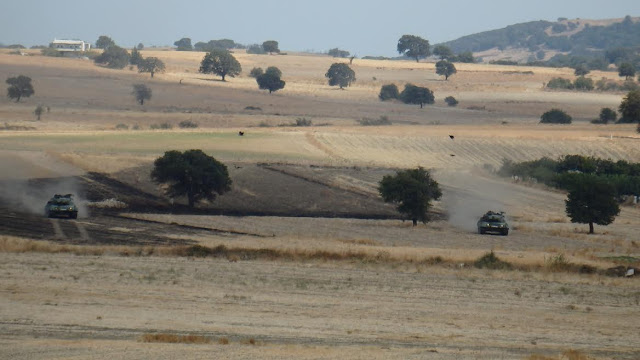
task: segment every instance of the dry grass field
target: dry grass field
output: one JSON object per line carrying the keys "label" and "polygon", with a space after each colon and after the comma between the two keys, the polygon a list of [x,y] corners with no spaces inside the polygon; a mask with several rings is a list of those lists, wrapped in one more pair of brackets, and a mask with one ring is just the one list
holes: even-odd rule
{"label": "dry grass field", "polygon": [[[640,162],[640,138],[633,125],[590,125],[602,107],[617,108],[623,93],[546,91],[543,85],[554,77],[573,78],[573,70],[456,63],[459,72],[446,81],[434,74],[434,63],[354,59],[357,81],[344,91],[327,86],[324,74],[332,62],[348,60],[308,54],[256,55],[235,51],[244,71],[225,82],[197,72],[203,53],[143,49],[142,55],[160,57],[168,70],[151,78],[132,69],[114,70],[97,67],[91,60],[41,57],[33,49],[21,57],[0,49],[0,79],[22,74],[32,77],[36,95],[16,103],[0,97],[0,283],[0,358],[22,359],[113,358],[162,359],[182,358],[309,359],[639,359],[640,285],[637,278],[606,277],[605,270],[615,266],[638,266],[640,253],[640,208],[625,205],[614,223],[588,236],[586,225],[570,223],[564,212],[565,193],[497,177],[494,173],[504,159],[519,161],[578,154]],[[233,190],[194,212],[185,211],[180,198],[173,207],[149,178],[153,159],[170,150],[201,149],[227,164],[234,183]],[[399,220],[392,206],[383,203],[376,192],[379,180],[396,169],[419,166],[430,169],[443,188],[443,199],[435,204],[435,221],[415,228]],[[380,86],[390,83],[422,85],[435,91],[436,104],[421,108],[377,99]],[[40,211],[52,191],[77,191],[87,212],[77,220],[42,218]],[[476,235],[477,217],[488,210],[506,210],[513,230],[508,237]],[[287,87],[271,95],[259,89],[248,73],[254,67],[279,66]],[[575,118],[572,125],[539,125],[539,115],[552,108],[562,108]],[[491,250],[515,270],[477,269],[473,262]],[[146,83],[153,91],[153,98],[140,107],[130,94],[133,83]],[[225,256],[185,256],[185,245],[228,249]],[[358,120],[388,116],[392,126],[360,126]],[[312,120],[314,127],[284,126],[301,118]],[[451,94],[461,102],[457,108],[447,107],[443,99]],[[592,72],[590,77],[617,79],[616,72]],[[37,122],[33,113],[37,103],[49,108]],[[179,129],[178,123],[188,120],[199,124],[197,129]],[[122,204],[122,208],[104,210],[98,204]],[[152,130],[151,126],[168,123],[174,129]]]}

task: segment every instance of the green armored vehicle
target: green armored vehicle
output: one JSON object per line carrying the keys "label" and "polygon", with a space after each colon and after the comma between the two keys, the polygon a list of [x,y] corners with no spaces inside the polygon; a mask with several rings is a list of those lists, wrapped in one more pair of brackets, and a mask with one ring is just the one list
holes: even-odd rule
{"label": "green armored vehicle", "polygon": [[479,219],[477,223],[478,233],[481,234],[490,233],[488,232],[498,233],[505,236],[509,234],[509,225],[506,220],[503,212],[497,212],[489,211]]}
{"label": "green armored vehicle", "polygon": [[71,194],[61,195],[56,193],[47,203],[44,209],[44,212],[47,217],[68,217],[73,219],[77,218],[78,210],[72,198],[74,196]]}

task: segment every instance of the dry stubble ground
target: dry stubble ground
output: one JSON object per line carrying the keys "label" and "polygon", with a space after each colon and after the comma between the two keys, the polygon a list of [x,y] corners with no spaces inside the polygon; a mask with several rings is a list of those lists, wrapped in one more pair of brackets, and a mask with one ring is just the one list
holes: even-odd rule
{"label": "dry stubble ground", "polygon": [[[563,216],[561,194],[510,184],[479,173],[476,169],[486,164],[496,167],[502,159],[523,160],[574,153],[639,161],[637,141],[630,126],[592,126],[582,121],[568,127],[535,126],[540,113],[559,105],[580,120],[595,118],[601,106],[617,107],[621,94],[542,92],[543,83],[556,76],[572,77],[570,70],[460,64],[458,74],[446,82],[433,75],[433,64],[355,60],[358,83],[342,92],[325,85],[324,73],[335,58],[308,56],[259,56],[236,54],[245,69],[275,65],[285,73],[286,89],[271,96],[257,91],[254,80],[244,76],[223,83],[196,72],[202,54],[145,50],[144,56],[158,56],[167,62],[168,71],[151,80],[135,72],[101,69],[86,61],[0,54],[0,78],[22,73],[33,77],[37,94],[19,105],[0,99],[0,118],[3,123],[37,127],[37,131],[2,133],[0,144],[6,177],[38,177],[87,170],[116,174],[146,164],[165,150],[198,147],[226,161],[251,164],[259,161],[348,166],[401,167],[420,165],[434,169],[451,201],[438,207],[462,205],[473,213],[453,219],[466,224],[439,224],[413,231],[397,223],[380,221],[375,227],[363,221],[257,218],[151,217],[155,220],[277,233],[273,240],[196,238],[208,246],[222,243],[256,247],[312,249],[362,247],[402,257],[420,252],[467,259],[491,248],[504,249],[502,256],[539,262],[563,252],[585,263],[606,254],[638,255],[632,242],[638,230],[638,210],[626,209],[616,223],[595,238],[576,232]],[[232,358],[521,358],[536,352],[554,356],[571,347],[601,358],[639,358],[634,342],[640,290],[636,281],[588,276],[427,268],[424,273],[410,267],[393,268],[355,263],[236,262],[158,257],[145,258],[95,257],[29,253],[2,255],[0,309],[3,354],[10,358],[131,357],[141,358],[208,357],[213,353]],[[503,207],[516,218],[515,240],[477,236],[464,229],[486,203]],[[439,103],[426,109],[376,101],[380,85],[391,82],[411,82],[433,88]],[[230,345],[145,344],[137,340],[147,332],[191,333],[232,339]],[[121,132],[108,131],[120,123],[148,127],[165,121],[176,125],[181,120],[197,121],[204,130]],[[308,129],[254,128],[243,139],[234,135],[237,129],[264,123],[272,125],[293,122],[299,116],[335,125]],[[375,179],[336,173],[324,179],[339,187],[375,193]],[[147,82],[154,90],[154,98],[143,107],[136,106],[129,94],[133,82]],[[387,115],[398,125],[382,128],[354,127],[356,120]],[[34,122],[32,111],[37,102],[52,107],[41,122]],[[440,102],[450,94],[462,101],[458,109],[450,109]],[[485,111],[469,110],[469,106],[485,106]],[[259,346],[242,344],[253,337]],[[245,106],[259,106],[262,110],[246,110]],[[607,72],[593,76],[616,77]]]}

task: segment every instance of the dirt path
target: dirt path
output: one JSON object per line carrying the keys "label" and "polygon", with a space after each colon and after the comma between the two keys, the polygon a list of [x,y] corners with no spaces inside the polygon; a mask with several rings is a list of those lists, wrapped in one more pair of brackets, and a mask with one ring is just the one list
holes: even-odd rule
{"label": "dirt path", "polygon": [[[279,353],[281,358],[319,358],[318,354],[304,354],[298,346],[328,348],[344,356],[357,347],[374,358],[420,358],[434,353],[434,358],[453,359],[471,356],[476,359],[521,358],[533,353],[556,354],[571,347],[595,356],[634,360],[640,356],[634,340],[639,329],[636,320],[640,314],[638,286],[634,280],[585,281],[578,277],[558,275],[532,275],[432,268],[426,273],[404,272],[356,264],[345,266],[329,263],[300,264],[265,262],[229,262],[224,260],[171,258],[88,257],[90,256],[26,254],[0,254],[0,338],[4,339],[1,352],[13,359],[30,358],[35,350],[57,349],[53,358],[73,356],[78,347],[91,347],[94,352],[92,358],[108,359],[124,346],[154,354],[160,347],[168,354],[159,358],[171,358],[171,354],[198,354],[203,348],[217,351],[221,345],[192,346],[136,343],[142,334],[155,332],[226,337],[234,344],[253,338],[267,354]],[[233,358],[249,358],[247,345],[222,349]],[[119,347],[92,345],[96,343],[118,341]],[[370,348],[390,350],[375,354]],[[73,340],[74,346],[63,346],[69,340]]]}

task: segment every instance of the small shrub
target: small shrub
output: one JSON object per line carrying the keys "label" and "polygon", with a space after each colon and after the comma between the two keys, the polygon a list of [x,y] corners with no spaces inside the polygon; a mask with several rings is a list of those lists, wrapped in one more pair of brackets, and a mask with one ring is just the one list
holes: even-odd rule
{"label": "small shrub", "polygon": [[398,99],[399,97],[399,91],[396,85],[394,84],[390,84],[386,85],[382,85],[379,95],[379,100],[384,101],[394,99]]}
{"label": "small shrub", "polygon": [[557,77],[559,78],[554,78],[550,80],[547,84],[547,88],[554,89],[572,89],[574,88],[574,84],[568,79]]}
{"label": "small shrub", "polygon": [[449,96],[444,99],[448,106],[454,107],[458,105],[459,103],[453,96]]}
{"label": "small shrub", "polygon": [[198,124],[190,120],[184,120],[179,123],[179,127],[182,128],[198,128]]}
{"label": "small shrub", "polygon": [[262,110],[261,107],[253,106],[247,106],[243,109],[247,110],[251,110],[260,111]]}
{"label": "small shrub", "polygon": [[273,126],[271,125],[267,122],[263,120],[264,121],[261,121],[258,125],[258,127],[269,127]]}
{"label": "small shrub", "polygon": [[557,124],[570,124],[572,120],[571,116],[559,109],[552,109],[552,110],[545,112],[541,117],[540,123]]}
{"label": "small shrub", "polygon": [[208,338],[203,336],[195,335],[180,335],[161,333],[156,334],[144,334],[141,339],[143,342],[152,343],[174,343],[197,344],[207,344],[212,341]]}
{"label": "small shrub", "polygon": [[625,81],[624,82],[620,88],[621,90],[625,91],[629,91],[640,90],[640,85],[636,84],[633,79],[630,79]]}
{"label": "small shrub", "polygon": [[141,129],[140,125],[136,124],[132,126],[132,130],[139,130]]}
{"label": "small shrub", "polygon": [[617,119],[617,112],[614,110],[610,108],[602,108],[599,117],[599,123],[603,124],[607,124],[609,122],[615,122]]}
{"label": "small shrub", "polygon": [[298,127],[305,126],[312,126],[312,121],[313,120],[302,117],[303,118],[297,118],[295,124],[295,126],[300,126]]}
{"label": "small shrub", "polygon": [[601,79],[597,81],[595,85],[597,90],[602,91],[616,91],[620,90],[620,86],[615,81],[609,80],[605,78],[601,78]]}
{"label": "small shrub", "polygon": [[172,129],[173,127],[170,123],[166,122],[164,123],[156,124],[152,124],[150,127],[150,129],[155,129],[153,130],[160,129]]}
{"label": "small shrub", "polygon": [[41,49],[41,55],[51,57],[62,57],[63,55],[63,53],[53,48],[43,48],[45,49]]}
{"label": "small shrub", "polygon": [[257,78],[259,76],[264,74],[264,72],[262,68],[258,67],[255,67],[250,71],[249,76],[253,78]]}
{"label": "small shrub", "polygon": [[120,123],[115,126],[116,131],[117,130],[128,130],[129,128],[128,124]]}
{"label": "small shrub", "polygon": [[478,259],[474,263],[475,268],[483,268],[497,270],[510,270],[514,267],[509,263],[499,259],[492,250]]}
{"label": "small shrub", "polygon": [[574,82],[574,88],[578,90],[589,91],[593,90],[594,88],[594,84],[592,79],[584,76],[579,76]]}
{"label": "small shrub", "polygon": [[377,119],[372,119],[364,118],[360,120],[358,120],[359,124],[363,126],[378,126],[391,125],[392,123],[387,116],[381,116]]}

